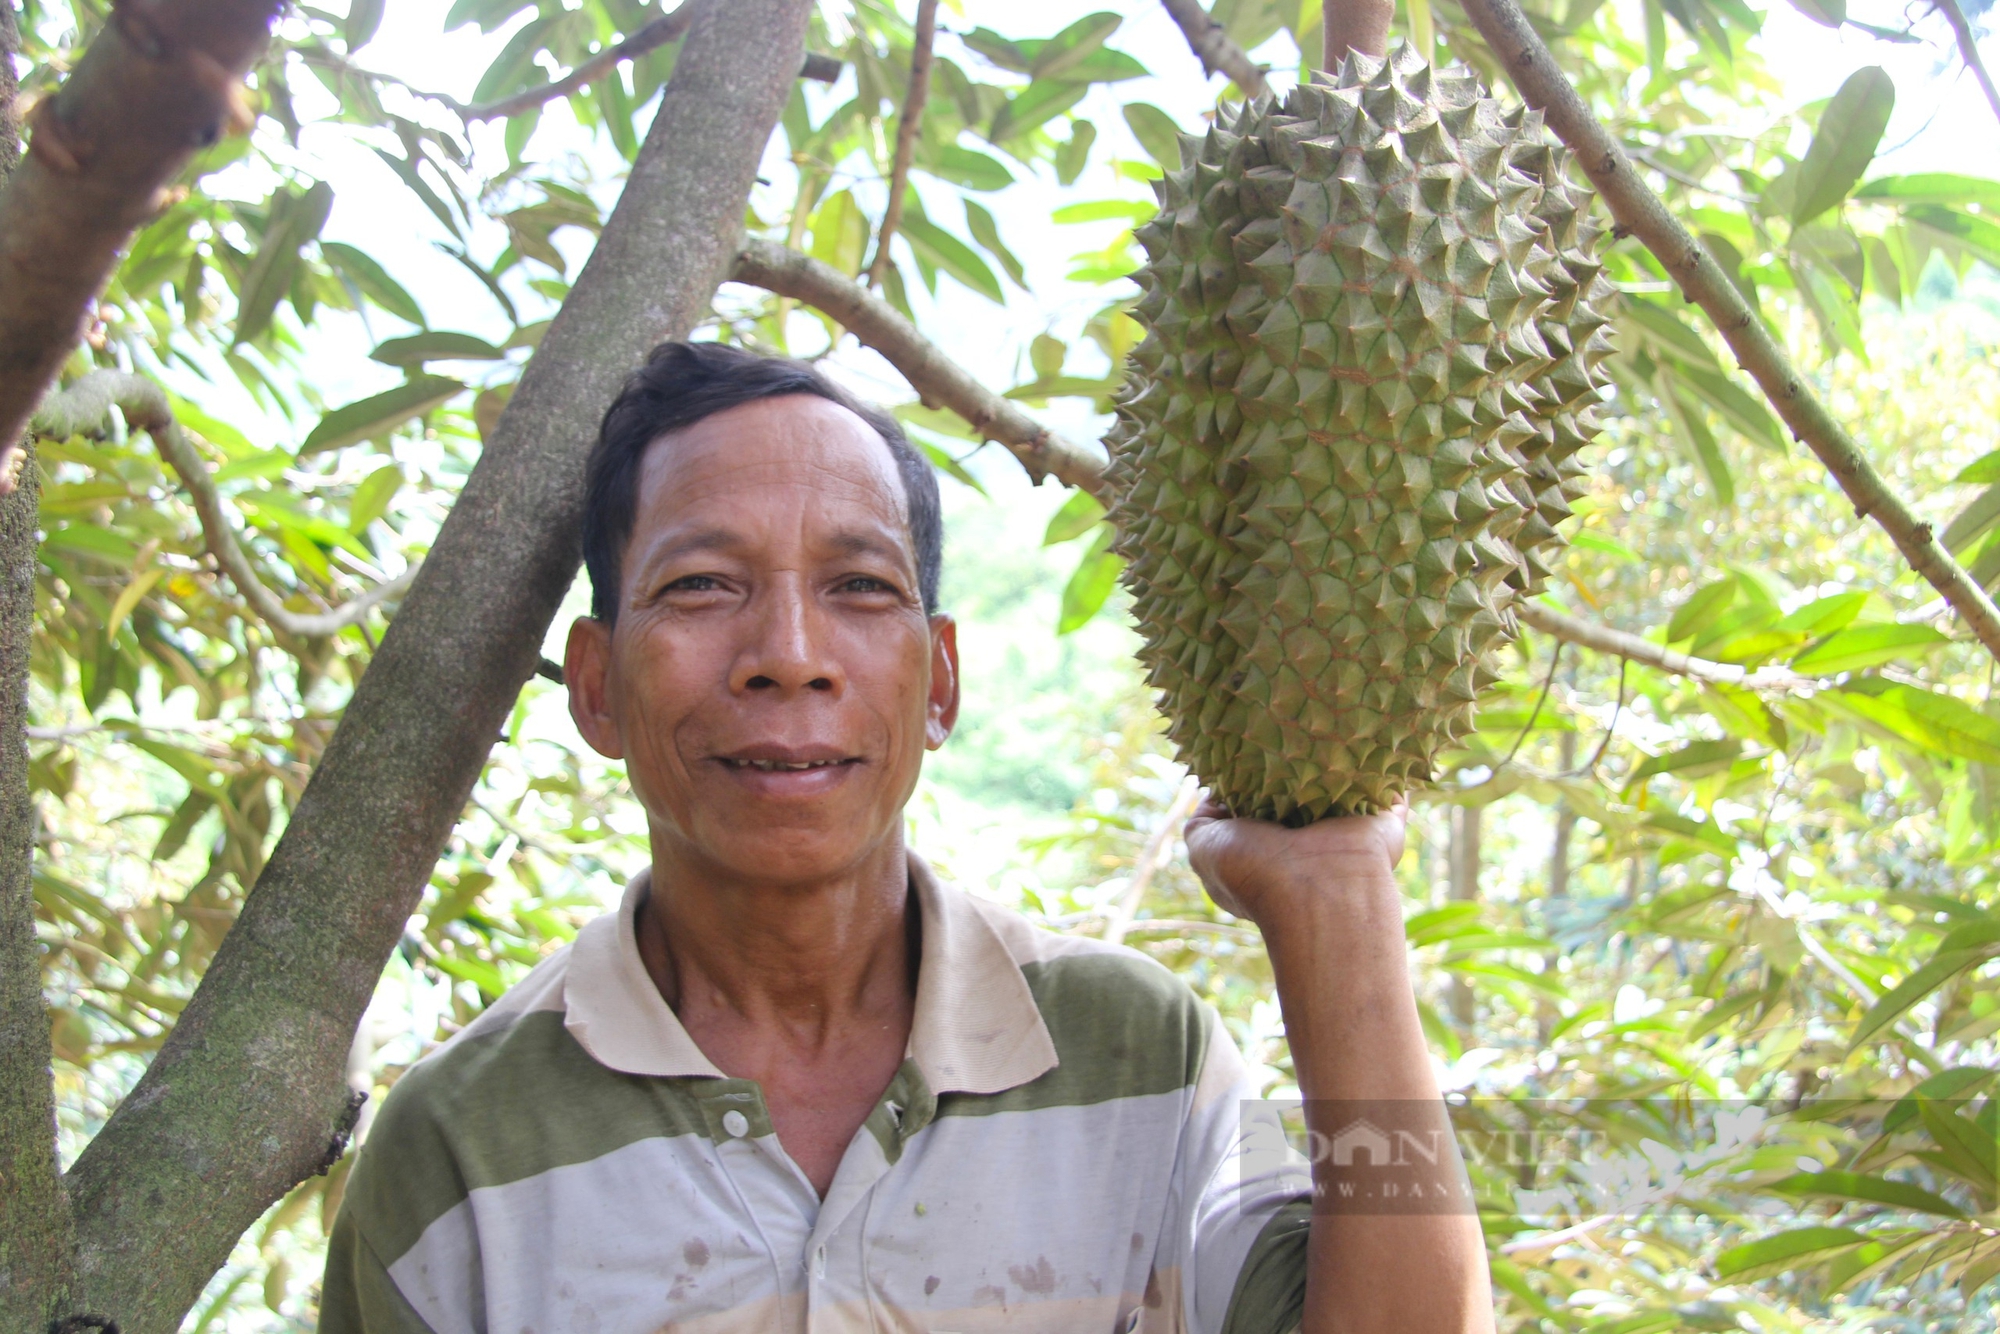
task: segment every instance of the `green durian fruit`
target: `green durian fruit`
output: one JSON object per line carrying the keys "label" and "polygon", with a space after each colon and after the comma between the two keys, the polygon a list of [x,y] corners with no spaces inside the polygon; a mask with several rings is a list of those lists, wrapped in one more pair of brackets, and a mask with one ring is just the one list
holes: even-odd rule
{"label": "green durian fruit", "polygon": [[1477,693],[1496,677],[1492,654],[1516,634],[1513,600],[1539,591],[1562,539],[1555,529],[1582,488],[1576,452],[1594,434],[1608,319],[1592,305],[1610,293],[1595,256],[1601,233],[1536,112],[1503,109],[1467,74],[1437,75],[1406,46],[1387,61],[1351,55],[1338,73],[1224,113],[1204,137],[1182,137],[1183,166],[1160,183],[1161,212],[1136,233],[1149,257],[1135,314],[1147,328],[1111,441],[1114,520],[1148,667],[1180,756],[1235,813],[1301,824],[1332,814],[1376,811],[1431,776],[1437,753],[1470,728]]}

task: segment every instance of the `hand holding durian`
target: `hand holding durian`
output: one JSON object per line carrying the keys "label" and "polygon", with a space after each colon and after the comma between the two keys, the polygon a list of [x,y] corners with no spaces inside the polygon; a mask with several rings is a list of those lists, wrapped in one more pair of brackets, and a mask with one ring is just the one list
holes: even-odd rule
{"label": "hand holding durian", "polygon": [[1495,679],[1491,655],[1515,635],[1514,601],[1539,591],[1580,483],[1576,452],[1594,433],[1608,318],[1592,305],[1610,293],[1595,255],[1601,232],[1534,111],[1506,110],[1465,73],[1438,75],[1406,45],[1387,60],[1349,52],[1335,73],[1222,114],[1204,137],[1182,137],[1183,166],[1160,185],[1162,212],[1137,233],[1149,256],[1136,315],[1148,328],[1111,442],[1116,523],[1151,683],[1159,689],[1179,755],[1232,813],[1293,824],[1384,809],[1431,776],[1438,751],[1469,729],[1478,689]]}

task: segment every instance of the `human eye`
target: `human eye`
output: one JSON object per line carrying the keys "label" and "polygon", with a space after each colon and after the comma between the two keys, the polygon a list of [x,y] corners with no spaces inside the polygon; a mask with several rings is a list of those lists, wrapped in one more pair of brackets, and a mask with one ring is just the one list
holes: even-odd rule
{"label": "human eye", "polygon": [[693,574],[680,577],[669,582],[662,589],[662,593],[687,592],[708,592],[720,589],[721,583],[715,576],[704,574]]}

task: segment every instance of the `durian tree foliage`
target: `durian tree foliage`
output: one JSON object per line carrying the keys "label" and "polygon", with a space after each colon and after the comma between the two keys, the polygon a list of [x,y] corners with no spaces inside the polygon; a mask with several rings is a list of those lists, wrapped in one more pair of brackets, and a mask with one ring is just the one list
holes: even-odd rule
{"label": "durian tree foliage", "polygon": [[[1274,100],[1252,106],[1184,49],[1142,63],[1127,39],[1162,15],[1140,0],[1026,31],[1005,5],[945,2],[880,295],[941,342],[975,302],[1040,313],[1040,331],[966,362],[971,373],[1076,439],[1105,431],[1122,475],[1154,478],[1143,502],[1028,489],[976,429],[856,354],[838,323],[793,299],[725,286],[703,334],[862,366],[950,478],[952,602],[998,664],[918,805],[919,837],[955,871],[1069,930],[1099,931],[1144,863],[1150,875],[1127,935],[1213,1000],[1280,1089],[1288,1068],[1256,934],[1208,905],[1160,823],[1182,790],[1176,743],[1215,779],[1258,747],[1242,801],[1284,791],[1272,816],[1413,796],[1415,849],[1403,867],[1427,1024],[1459,1091],[1519,1102],[1632,1147],[1663,1133],[1633,1097],[1791,1105],[1886,1098],[1888,1112],[1785,1120],[1661,1173],[1619,1210],[1581,1184],[1480,1176],[1507,1329],[1974,1328],[1993,1319],[2000,1006],[1994,669],[1796,443],[1642,247],[1607,230],[1452,0],[1403,0],[1394,35],[1436,68],[1358,69],[1297,93],[1319,40],[1317,2],[1214,0],[1223,35],[1265,62]],[[286,826],[399,600],[369,602],[333,634],[293,631],[392,582],[429,550],[635,159],[678,46],[654,44],[558,99],[532,92],[664,18],[636,0],[459,0],[437,14],[437,49],[499,33],[500,52],[462,105],[368,71],[384,4],[287,10],[248,85],[255,128],[205,147],[134,237],[40,420],[30,723],[35,927],[47,1014],[3,1016],[51,1034],[62,1163],[74,1161],[175,1026]],[[1989,588],[2000,575],[2000,374],[1993,367],[2000,183],[1978,174],[1899,176],[1874,165],[1896,89],[1864,67],[1823,105],[1789,104],[1760,56],[1761,10],[1735,0],[1530,5],[1564,69],[1906,497]],[[1295,252],[1280,284],[1208,288],[1202,256],[1253,265],[1287,238],[1279,210],[1313,174],[1311,158],[1246,160],[1291,118],[1395,120],[1414,79],[1466,121],[1454,139],[1504,160],[1494,204],[1537,211],[1564,243],[1508,262],[1536,277],[1515,326],[1537,350],[1465,333],[1456,306],[1379,375],[1379,440],[1323,446],[1323,464],[1369,478],[1382,510],[1344,518],[1299,490],[1299,440],[1368,401],[1304,392],[1315,329],[1372,330],[1372,305],[1332,324]],[[620,773],[545,719],[558,688],[530,681],[438,863],[349,1060],[353,1085],[378,1097],[407,1064],[571,935],[644,852]],[[748,231],[862,281],[878,252],[909,81],[916,4],[828,0],[807,41],[842,72],[796,85],[747,217]],[[187,1316],[196,1330],[311,1328],[321,1245],[345,1161],[274,1202]],[[329,135],[360,148],[482,304],[443,309],[379,247],[326,232],[337,183],[316,171]],[[1495,626],[1526,596],[1716,664],[1789,668],[1780,687],[1749,690]],[[1405,647],[1314,720],[1260,655],[1332,650],[1361,605],[1402,625]],[[137,401],[82,411],[104,371],[157,382],[266,598],[245,592]],[[1207,493],[1134,441],[1216,413],[1222,363],[1232,361],[1240,475]],[[18,9],[23,93],[55,88],[110,15],[97,0]],[[1439,376],[1572,382],[1443,433],[1421,411],[1430,350]],[[1397,746],[1348,797],[1278,769],[1301,717],[1319,741],[1377,736]],[[1217,552],[1241,601],[1191,599],[1153,553],[1193,550],[1232,504],[1265,546]],[[1368,576],[1341,529],[1441,549],[1422,589]],[[1451,896],[1447,828],[1483,812],[1483,875]],[[1175,319],[1179,371],[1211,396],[1113,404],[1164,365]],[[1127,91],[1147,73],[1203,90],[1180,119]],[[1154,699],[1243,672],[1245,684],[1195,701],[1171,736]],[[1090,238],[1062,272],[1026,243],[1028,227]],[[1285,194],[1214,188],[1231,154],[1243,179],[1285,167]],[[1466,482],[1510,513],[1459,536]],[[1416,622],[1451,641],[1442,680],[1414,657]],[[1882,29],[1955,50],[1942,17]],[[464,113],[512,97],[520,108],[478,128]],[[1136,661],[1146,620],[1175,623]],[[1013,201],[1060,192],[1046,219]],[[1265,619],[1233,635],[1232,606]]]}

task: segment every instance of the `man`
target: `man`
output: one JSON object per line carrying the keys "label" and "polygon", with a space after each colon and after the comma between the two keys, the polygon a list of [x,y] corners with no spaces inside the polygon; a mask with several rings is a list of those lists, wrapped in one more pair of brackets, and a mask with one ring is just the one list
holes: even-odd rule
{"label": "man", "polygon": [[[945,743],[960,705],[954,623],[936,609],[941,540],[936,479],[890,417],[858,403],[810,367],[704,343],[661,346],[608,412],[589,469],[585,540],[593,613],[572,627],[565,664],[573,718],[593,748],[623,762],[649,822],[652,861],[622,900],[395,1086],[358,1158],[334,1232],[322,1302],[322,1334],[646,1334],[651,1331],[1287,1330],[1474,1331],[1492,1324],[1478,1226],[1469,1213],[1313,1217],[1306,1180],[1246,1153],[1247,1071],[1215,1016],[1167,971],[1133,951],[1047,932],[939,882],[903,845],[904,812],[925,752]],[[1186,835],[1195,865],[1224,906],[1259,923],[1269,943],[1299,1079],[1307,1099],[1435,1107],[1438,1099],[1409,984],[1393,865],[1402,848],[1401,814],[1286,830],[1203,809]]]}

